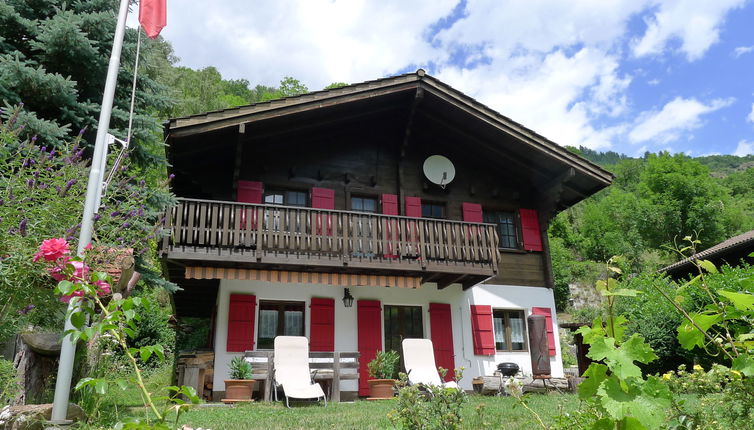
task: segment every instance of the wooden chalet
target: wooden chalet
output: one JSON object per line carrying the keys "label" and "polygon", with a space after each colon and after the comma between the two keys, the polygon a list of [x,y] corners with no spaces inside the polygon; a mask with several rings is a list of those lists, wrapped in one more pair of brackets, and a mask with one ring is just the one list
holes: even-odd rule
{"label": "wooden chalet", "polygon": [[[211,318],[215,359],[215,391],[222,392],[227,361],[249,350],[268,349],[275,334],[308,335],[313,351],[360,351],[363,370],[358,390],[364,395],[365,365],[378,349],[399,349],[400,338],[425,336],[434,340],[437,364],[447,368],[468,367],[461,385],[470,389],[473,376],[489,374],[497,361],[515,361],[529,369],[524,320],[531,312],[549,315],[555,327],[552,272],[546,233],[549,221],[557,212],[610,185],[613,175],[421,71],[268,102],[170,120],[165,129],[174,190],[179,199],[164,221],[172,234],[162,242],[160,251],[169,277],[183,289],[174,296],[177,315]],[[438,185],[426,178],[422,164],[433,154],[449,159],[456,173],[452,181]],[[561,371],[556,329],[549,336],[554,373]],[[356,299],[353,308],[343,306],[344,288]]]}

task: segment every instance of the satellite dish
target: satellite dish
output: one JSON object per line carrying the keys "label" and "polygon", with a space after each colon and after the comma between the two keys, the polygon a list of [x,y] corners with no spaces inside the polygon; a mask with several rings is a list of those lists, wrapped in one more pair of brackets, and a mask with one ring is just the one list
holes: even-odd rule
{"label": "satellite dish", "polygon": [[451,161],[443,155],[433,155],[428,157],[423,164],[423,170],[424,174],[429,181],[443,188],[455,178],[455,169]]}

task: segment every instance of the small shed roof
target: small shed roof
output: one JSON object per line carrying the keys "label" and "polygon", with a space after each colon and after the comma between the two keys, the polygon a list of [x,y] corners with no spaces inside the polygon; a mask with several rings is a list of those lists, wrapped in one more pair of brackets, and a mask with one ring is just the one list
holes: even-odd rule
{"label": "small shed roof", "polygon": [[737,259],[744,257],[749,253],[754,252],[754,230],[732,237],[720,243],[673,264],[659,270],[673,276],[683,275],[690,272],[694,269],[693,261],[705,259],[705,260],[724,261],[735,264]]}

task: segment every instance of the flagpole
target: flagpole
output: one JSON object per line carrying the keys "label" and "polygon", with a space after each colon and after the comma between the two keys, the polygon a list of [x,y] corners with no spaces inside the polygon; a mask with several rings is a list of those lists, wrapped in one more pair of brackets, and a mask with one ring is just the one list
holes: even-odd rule
{"label": "flagpole", "polygon": [[[107,149],[106,137],[109,127],[125,30],[128,12],[129,0],[121,0],[108,70],[92,159],[77,251],[78,256],[83,256],[85,246],[91,242],[96,203],[99,199],[102,187],[101,179],[105,166],[104,162]],[[49,423],[64,425],[70,423],[67,419],[67,414],[76,344],[69,335],[62,338],[62,344],[56,383],[52,414]],[[71,313],[76,312],[76,305],[69,305],[64,332],[74,329],[70,317]]]}

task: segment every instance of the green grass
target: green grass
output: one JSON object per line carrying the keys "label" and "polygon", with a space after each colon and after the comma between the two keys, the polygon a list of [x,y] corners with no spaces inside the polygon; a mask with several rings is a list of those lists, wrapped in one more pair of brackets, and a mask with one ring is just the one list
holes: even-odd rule
{"label": "green grass", "polygon": [[[386,415],[398,405],[394,399],[385,401],[357,401],[353,403],[329,403],[327,407],[311,404],[302,404],[289,409],[280,403],[255,403],[230,407],[209,407],[197,408],[184,414],[179,423],[215,430],[224,429],[230,430],[243,429],[305,429],[309,430],[330,429],[390,429],[395,428]],[[514,398],[506,397],[493,397],[471,396],[463,409],[464,429],[536,429],[536,421],[530,412],[518,405]],[[529,406],[540,415],[545,422],[549,423],[563,411],[572,411],[578,406],[578,400],[575,395],[568,394],[560,395],[555,394],[543,395],[533,394],[528,397]]]}

